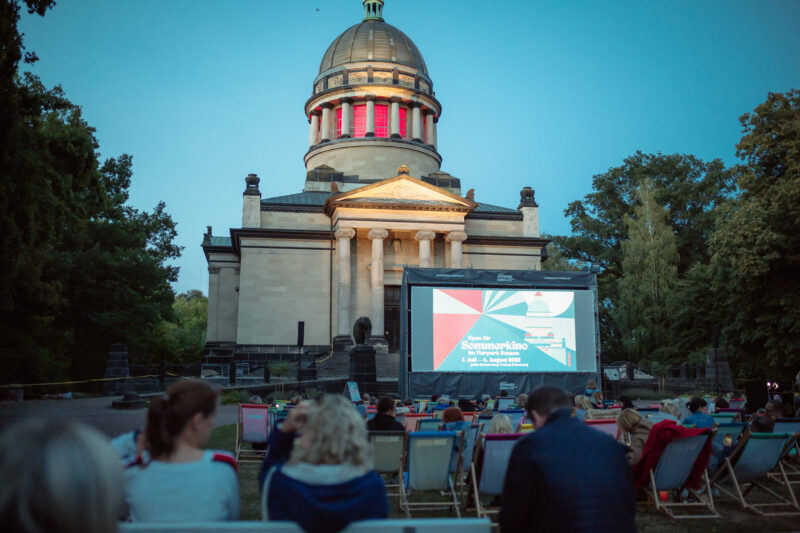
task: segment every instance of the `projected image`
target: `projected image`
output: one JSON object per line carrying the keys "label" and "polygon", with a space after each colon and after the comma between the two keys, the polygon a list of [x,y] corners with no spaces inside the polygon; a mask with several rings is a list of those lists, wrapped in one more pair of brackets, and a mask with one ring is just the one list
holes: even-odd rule
{"label": "projected image", "polygon": [[473,289],[433,289],[433,371],[489,371],[496,370],[525,371],[573,371],[577,370],[574,293],[569,291],[497,290]]}

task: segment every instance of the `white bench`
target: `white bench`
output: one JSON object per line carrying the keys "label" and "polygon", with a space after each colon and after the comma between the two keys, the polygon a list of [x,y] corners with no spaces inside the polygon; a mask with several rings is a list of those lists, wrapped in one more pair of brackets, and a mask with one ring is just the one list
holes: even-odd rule
{"label": "white bench", "polygon": [[[302,529],[294,522],[278,521],[233,521],[229,522],[199,522],[169,523],[121,523],[119,529],[119,533],[303,533]],[[396,519],[360,521],[351,524],[341,533],[367,533],[371,532],[386,533],[491,533],[491,524],[488,519],[468,518],[459,519]]]}

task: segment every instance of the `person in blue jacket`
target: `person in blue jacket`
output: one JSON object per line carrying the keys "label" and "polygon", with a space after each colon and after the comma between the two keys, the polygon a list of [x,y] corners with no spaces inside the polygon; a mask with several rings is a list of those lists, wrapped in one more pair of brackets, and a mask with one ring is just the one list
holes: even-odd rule
{"label": "person in blue jacket", "polygon": [[693,426],[697,428],[709,428],[713,427],[715,422],[713,418],[708,414],[707,409],[708,403],[702,398],[698,397],[694,397],[686,404],[691,413],[692,414],[682,421],[683,425],[689,426]]}
{"label": "person in blue jacket", "polygon": [[388,514],[388,502],[384,482],[374,469],[364,421],[348,400],[341,395],[325,395],[314,402],[304,402],[292,409],[288,417],[274,427],[269,440],[269,451],[262,464],[258,481],[262,492],[262,512],[264,520],[287,520],[297,522],[307,533],[336,532],[346,528],[349,523],[362,520],[387,518]]}

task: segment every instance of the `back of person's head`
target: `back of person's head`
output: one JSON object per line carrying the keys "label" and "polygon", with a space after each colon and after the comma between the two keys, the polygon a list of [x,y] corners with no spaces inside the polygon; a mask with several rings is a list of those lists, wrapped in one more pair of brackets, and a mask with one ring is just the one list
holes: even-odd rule
{"label": "back of person's head", "polygon": [[520,395],[519,393],[517,400],[517,404],[518,406],[522,406],[524,407],[527,403],[528,395],[523,393],[521,393]]}
{"label": "back of person's head", "polygon": [[783,417],[783,405],[781,401],[771,401],[766,404],[765,411],[768,416],[773,419]]}
{"label": "back of person's head", "polygon": [[299,395],[295,395],[290,398],[289,403],[289,404],[293,406],[297,405],[302,401],[302,397]]}
{"label": "back of person's head", "polygon": [[149,444],[152,457],[157,458],[170,455],[174,450],[177,439],[196,415],[207,417],[215,413],[217,405],[218,393],[211,385],[200,380],[184,380],[171,385],[165,394],[156,397],[151,400],[147,416],[146,435]]}
{"label": "back of person's head", "polygon": [[595,381],[593,380],[589,380],[586,386],[586,389],[596,389],[598,388]]}
{"label": "back of person's head", "polygon": [[700,397],[693,397],[687,404],[688,409],[693,413],[698,412],[702,408],[708,405],[704,399]]}
{"label": "back of person's head", "polygon": [[367,404],[369,404],[370,400],[370,395],[367,393],[363,393],[362,396],[362,401],[363,401]]}
{"label": "back of person's head", "polygon": [[437,405],[449,405],[449,403],[450,403],[448,399],[443,397],[439,397],[437,401]]}
{"label": "back of person's head", "polygon": [[616,401],[618,402],[623,409],[634,409],[634,405],[630,397],[626,395],[621,395]]}
{"label": "back of person's head", "polygon": [[442,421],[445,423],[455,422],[464,420],[462,412],[458,407],[449,407],[445,409],[442,415]]}
{"label": "back of person's head", "polygon": [[725,408],[729,408],[730,406],[729,402],[724,398],[722,397],[716,397],[715,400],[715,407],[716,409]]}
{"label": "back of person's head", "polygon": [[619,429],[628,433],[633,432],[636,427],[644,418],[636,411],[632,409],[624,409],[617,419],[617,425]]}
{"label": "back of person's head", "polygon": [[390,412],[395,409],[395,405],[394,401],[391,397],[387,396],[382,396],[378,399],[377,406],[377,412],[386,414]]}
{"label": "back of person's head", "polygon": [[586,395],[582,395],[575,396],[574,404],[576,408],[586,411],[593,408],[590,400]]}
{"label": "back of person's head", "polygon": [[103,533],[117,531],[117,522],[124,510],[124,480],[121,463],[106,438],[93,428],[71,422],[55,420],[29,419],[3,431],[0,443],[0,520],[4,531],[31,533],[59,532],[70,533]]}
{"label": "back of person's head", "polygon": [[680,412],[679,407],[676,400],[661,400],[660,411],[671,415],[676,417],[680,417]]}
{"label": "back of person's head", "polygon": [[505,434],[512,433],[514,430],[510,417],[504,413],[499,413],[492,418],[486,433],[489,434]]}
{"label": "back of person's head", "polygon": [[307,415],[307,424],[303,427],[301,440],[294,446],[290,459],[290,463],[331,464],[347,464],[372,469],[373,461],[367,437],[367,433],[363,418],[343,395],[324,394],[310,405]]}
{"label": "back of person's head", "polygon": [[592,400],[595,404],[600,405],[602,406],[603,402],[603,396],[602,392],[599,391],[595,391],[592,395]]}
{"label": "back of person's head", "polygon": [[433,403],[435,403],[438,401],[439,397],[439,395],[437,394],[433,394],[430,401]]}
{"label": "back of person's head", "polygon": [[403,400],[403,405],[406,406],[412,406],[414,403],[412,399],[411,398],[407,398]]}
{"label": "back of person's head", "polygon": [[500,397],[502,397],[504,398],[508,396],[508,391],[506,390],[502,390],[500,393]]}
{"label": "back of person's head", "polygon": [[764,415],[755,415],[750,422],[749,428],[751,432],[760,433],[771,433],[773,430],[773,422],[768,416]]}
{"label": "back of person's head", "polygon": [[546,417],[556,410],[571,407],[569,396],[563,389],[554,386],[546,385],[538,388],[529,396],[526,406],[526,411],[530,412],[534,411],[541,416]]}

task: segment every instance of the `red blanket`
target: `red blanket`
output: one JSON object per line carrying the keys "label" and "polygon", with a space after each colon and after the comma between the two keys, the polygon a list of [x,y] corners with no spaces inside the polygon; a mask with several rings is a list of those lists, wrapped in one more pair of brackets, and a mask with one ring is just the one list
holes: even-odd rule
{"label": "red blanket", "polygon": [[[654,470],[664,450],[671,441],[678,439],[690,437],[709,432],[709,428],[688,428],[669,420],[665,420],[653,426],[643,449],[642,459],[633,467],[634,483],[636,490],[645,487],[649,482],[649,472]],[[709,461],[712,449],[712,441],[709,439],[700,454],[685,484],[690,488],[696,489],[700,487],[703,472]]]}

